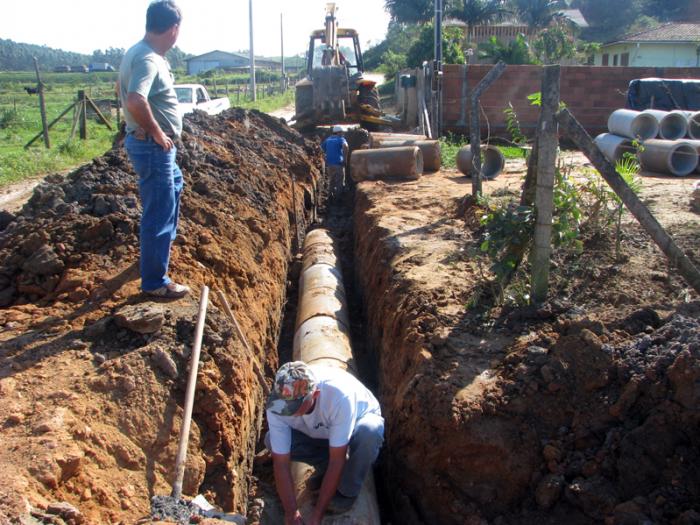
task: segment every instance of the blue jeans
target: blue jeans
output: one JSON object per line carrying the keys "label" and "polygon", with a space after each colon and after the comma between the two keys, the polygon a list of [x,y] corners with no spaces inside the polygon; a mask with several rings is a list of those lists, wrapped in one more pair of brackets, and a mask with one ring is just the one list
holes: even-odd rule
{"label": "blue jeans", "polygon": [[[382,446],[384,433],[384,421],[382,417],[374,414],[367,414],[357,422],[348,446],[348,458],[343,469],[340,482],[337,490],[343,495],[349,497],[358,497],[366,476],[377,457]],[[329,440],[312,438],[292,428],[291,459],[315,465],[319,463],[327,464]],[[265,437],[265,445],[270,450],[269,431]]]}
{"label": "blue jeans", "polygon": [[151,291],[166,285],[171,282],[167,275],[171,245],[176,236],[179,212],[180,195],[183,188],[183,175],[175,161],[176,148],[166,151],[152,139],[139,140],[128,134],[125,143],[126,150],[139,179],[139,190],[142,207],[142,214],[140,228],[140,247],[141,253],[140,262],[141,286],[144,291]]}

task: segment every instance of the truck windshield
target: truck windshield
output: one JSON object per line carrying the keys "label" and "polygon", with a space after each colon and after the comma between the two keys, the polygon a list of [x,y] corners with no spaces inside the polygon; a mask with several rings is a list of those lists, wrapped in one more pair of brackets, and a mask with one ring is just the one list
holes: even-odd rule
{"label": "truck windshield", "polygon": [[184,87],[179,88],[175,88],[177,98],[179,103],[193,103],[193,98],[192,89],[188,88],[182,88]]}
{"label": "truck windshield", "polygon": [[[357,60],[353,39],[352,37],[342,37],[338,39],[340,55],[340,63],[347,65],[350,75],[358,71]],[[330,57],[331,51],[323,42],[321,38],[314,38],[313,60],[312,67],[317,68],[326,65],[330,65]]]}

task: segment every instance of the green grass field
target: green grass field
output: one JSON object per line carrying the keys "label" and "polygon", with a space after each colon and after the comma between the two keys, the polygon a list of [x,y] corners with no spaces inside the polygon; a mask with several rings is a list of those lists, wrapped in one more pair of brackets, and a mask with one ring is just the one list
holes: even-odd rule
{"label": "green grass field", "polygon": [[[71,140],[71,130],[73,122],[73,111],[69,113],[50,130],[51,149],[45,149],[42,137],[25,151],[24,146],[28,141],[41,131],[41,120],[38,95],[28,95],[23,88],[36,86],[36,78],[33,72],[0,72],[0,187],[26,179],[69,170],[77,167],[108,151],[113,141],[116,130],[115,114],[112,118],[113,131],[109,131],[105,126],[92,119],[88,119],[88,140],[83,141],[78,138],[78,132]],[[42,80],[46,86],[45,93],[47,119],[49,123],[76,100],[78,90],[85,90],[93,100],[115,100],[114,85],[117,73],[42,73]],[[294,100],[294,91],[289,89],[286,93],[260,97],[257,102],[245,101],[243,96],[230,92],[229,96],[232,105],[269,112],[291,104]]]}

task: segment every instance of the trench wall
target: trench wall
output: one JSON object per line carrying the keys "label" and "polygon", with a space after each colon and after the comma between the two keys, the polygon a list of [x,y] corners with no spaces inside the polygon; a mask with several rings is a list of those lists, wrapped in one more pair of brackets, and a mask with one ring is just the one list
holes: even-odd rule
{"label": "trench wall", "polygon": [[[625,107],[627,87],[631,80],[650,77],[673,78],[700,78],[700,68],[605,67],[589,66],[561,66],[561,99],[592,136],[607,131],[607,118],[612,111]],[[526,96],[541,90],[541,67],[532,65],[509,65],[503,74],[481,97],[483,112],[481,116],[482,137],[493,136],[509,137],[503,110],[511,103],[516,113],[523,133],[532,137],[539,114],[539,108],[531,105]],[[465,70],[459,65],[445,65],[444,70],[444,88],[443,111],[445,130],[464,133],[468,132],[469,111],[466,107],[466,124],[462,122],[461,96]],[[473,65],[468,68],[467,81],[472,90],[493,66],[489,65]]]}

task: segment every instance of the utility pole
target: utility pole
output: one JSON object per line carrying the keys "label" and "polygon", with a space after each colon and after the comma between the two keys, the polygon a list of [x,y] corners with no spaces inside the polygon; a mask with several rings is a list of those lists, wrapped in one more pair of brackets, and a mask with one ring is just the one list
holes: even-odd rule
{"label": "utility pole", "polygon": [[280,13],[280,28],[281,38],[280,36],[281,42],[281,79],[282,91],[286,91],[287,86],[286,83],[285,62],[284,51],[284,41],[283,18],[283,13]]}
{"label": "utility pole", "polygon": [[256,101],[257,99],[256,87],[255,70],[254,43],[253,18],[253,7],[252,0],[249,0],[249,23],[250,45],[250,55],[249,59],[250,63],[250,86],[252,94],[251,101]]}
{"label": "utility pole", "polygon": [[434,0],[435,5],[434,26],[434,55],[435,59],[434,66],[434,81],[433,83],[435,92],[434,103],[434,128],[435,138],[439,138],[441,133],[442,119],[442,63],[442,20],[443,4],[442,0]]}

